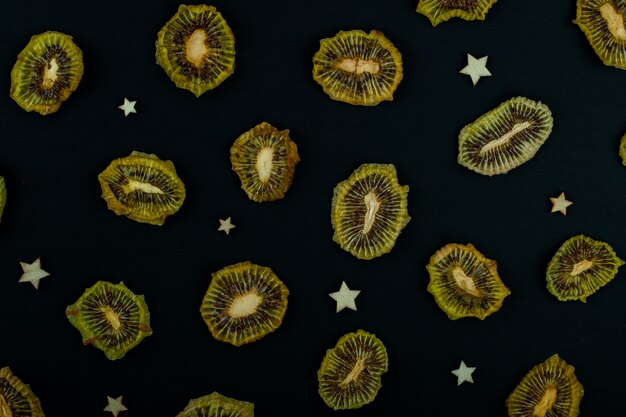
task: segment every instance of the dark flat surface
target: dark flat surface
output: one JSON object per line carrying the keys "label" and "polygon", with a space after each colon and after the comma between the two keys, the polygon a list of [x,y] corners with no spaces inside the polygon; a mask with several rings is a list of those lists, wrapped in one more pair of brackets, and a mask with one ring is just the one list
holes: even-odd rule
{"label": "dark flat surface", "polygon": [[[6,177],[9,197],[0,228],[0,366],[7,365],[37,393],[48,416],[105,416],[106,396],[124,395],[125,416],[175,416],[191,399],[215,391],[256,404],[256,416],[360,416],[493,417],[506,415],[504,400],[531,367],[556,353],[572,364],[585,388],[581,416],[622,415],[626,341],[624,333],[626,283],[623,272],[585,303],[559,302],[545,290],[545,266],[562,242],[579,232],[607,242],[624,258],[625,171],[617,155],[618,141],[626,129],[624,110],[626,72],[603,66],[573,21],[576,1],[502,0],[493,7],[485,22],[450,21],[435,28],[415,10],[416,0],[219,1],[214,4],[226,18],[236,37],[237,69],[221,86],[199,98],[175,87],[154,59],[156,32],[177,11],[176,1],[29,1],[8,2],[2,11],[0,66],[7,92],[14,59],[33,34],[54,29],[73,35],[86,60],[82,84],[57,114],[44,117],[23,111],[6,95],[0,102],[2,133],[0,173]],[[401,183],[410,185],[409,212],[412,218],[391,253],[373,261],[359,261],[333,243],[329,216],[333,187],[365,162],[395,163]],[[289,306],[282,327],[261,341],[239,348],[214,341],[197,311],[213,271],[245,259],[271,267],[290,289]],[[338,30],[380,29],[403,54],[405,76],[393,100],[370,109],[331,101],[311,78],[311,59],[321,38],[333,36]],[[533,160],[503,176],[488,179],[456,164],[458,132],[463,126],[510,97],[519,95],[548,103],[555,118],[554,132]],[[152,153],[173,161],[189,192],[183,208],[160,228],[117,217],[104,206],[96,177],[111,161],[135,150]],[[427,259],[440,247],[451,242],[472,243],[488,257],[498,261],[500,275],[512,292],[499,312],[484,320],[448,320],[427,291]],[[155,332],[121,360],[110,363],[98,349],[82,346],[79,333],[68,322],[63,311],[97,280],[122,281],[147,299]],[[316,372],[325,352],[342,334],[361,328],[377,334],[388,348],[390,367],[376,401],[358,411],[332,412],[318,396]],[[261,205],[248,200],[229,164],[229,148],[237,136],[263,120],[290,131],[302,157],[292,186],[284,200]],[[459,74],[468,52],[477,57],[489,55],[488,67],[494,75],[473,87],[468,77]],[[22,273],[18,261],[33,261],[39,256],[50,275],[38,289],[16,282]],[[328,293],[338,289],[342,280],[362,292],[357,300],[358,310],[337,313]],[[453,370],[461,360],[477,368],[474,384],[457,385]],[[549,199],[563,191],[574,204],[565,216],[549,214]],[[216,231],[218,218],[231,215],[237,227],[229,237]],[[124,118],[118,107],[124,96],[137,101],[138,114]]]}

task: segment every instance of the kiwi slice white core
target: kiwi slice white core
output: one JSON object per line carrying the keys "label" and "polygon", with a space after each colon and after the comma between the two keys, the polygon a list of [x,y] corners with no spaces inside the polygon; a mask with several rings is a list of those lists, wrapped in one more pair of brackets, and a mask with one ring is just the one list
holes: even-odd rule
{"label": "kiwi slice white core", "polygon": [[258,173],[259,179],[262,183],[266,184],[269,180],[272,173],[273,163],[273,158],[274,152],[273,148],[269,147],[263,147],[259,152],[256,163],[256,169]]}
{"label": "kiwi slice white core", "polygon": [[264,298],[255,293],[248,293],[237,297],[234,299],[228,310],[228,315],[232,318],[238,318],[250,316],[256,312],[263,299]]}
{"label": "kiwi slice white core", "polygon": [[624,22],[623,18],[619,12],[613,7],[611,3],[604,3],[600,8],[600,12],[602,16],[605,20],[607,24],[609,30],[614,37],[621,40],[626,40],[626,30],[624,26]]}

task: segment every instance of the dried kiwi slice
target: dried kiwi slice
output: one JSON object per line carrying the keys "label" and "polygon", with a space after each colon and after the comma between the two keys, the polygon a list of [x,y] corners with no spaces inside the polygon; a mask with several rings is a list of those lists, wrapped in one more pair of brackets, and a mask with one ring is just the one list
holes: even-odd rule
{"label": "dried kiwi slice", "polygon": [[342,248],[358,258],[368,260],[382,255],[389,252],[393,247],[397,238],[402,230],[410,220],[407,209],[408,205],[407,198],[409,187],[399,185],[395,167],[390,164],[364,164],[354,171],[348,179],[340,183],[335,187],[331,211],[331,221],[334,231],[333,240],[339,244]]}
{"label": "dried kiwi slice", "polygon": [[288,289],[270,268],[257,265],[247,261],[225,267],[212,275],[212,280],[202,302],[200,312],[211,333],[215,339],[238,346],[256,341],[275,330],[280,326],[287,308]]}
{"label": "dried kiwi slice", "polygon": [[577,7],[576,18],[574,21],[584,33],[596,53],[606,66],[613,66],[622,69],[626,69],[626,30],[625,26],[626,10],[626,2],[623,0],[577,0]]}
{"label": "dried kiwi slice", "polygon": [[49,31],[44,33],[32,36],[27,46],[19,53],[17,61],[11,72],[11,84],[10,95],[20,107],[29,112],[34,111],[44,115],[56,112],[62,104],[78,86],[83,74],[83,65],[82,52],[74,43],[71,36],[56,31]]}
{"label": "dried kiwi slice", "polygon": [[575,417],[579,415],[579,405],[584,392],[583,387],[574,374],[574,368],[555,354],[544,362],[532,368],[506,400],[509,417]]}
{"label": "dried kiwi slice", "polygon": [[121,359],[130,350],[139,344],[143,338],[153,334],[150,325],[150,314],[143,295],[136,295],[122,283],[114,284],[100,280],[93,286],[87,289],[81,297],[73,304],[67,307],[66,314],[71,324],[80,331],[85,345],[91,344],[104,352],[108,359],[112,360]]}
{"label": "dried kiwi slice", "polygon": [[44,417],[40,402],[31,389],[18,378],[14,376],[8,367],[0,368],[0,417]]}
{"label": "dried kiwi slice", "polygon": [[391,42],[381,32],[373,30],[369,34],[359,29],[349,31],[340,31],[335,37],[321,40],[319,49],[313,57],[313,79],[323,87],[324,92],[333,99],[355,105],[374,106],[384,100],[393,100],[393,94],[403,77],[402,58],[400,53]]}
{"label": "dried kiwi slice", "polygon": [[607,243],[595,240],[583,235],[578,235],[569,239],[561,246],[548,265],[547,274],[547,288],[559,301],[576,300],[586,302],[586,298],[594,293],[613,279],[617,273],[619,267],[624,263]]}
{"label": "dried kiwi slice", "polygon": [[241,401],[226,397],[214,391],[213,393],[190,401],[183,411],[176,416],[179,417],[254,417],[254,404],[249,402]]}
{"label": "dried kiwi slice", "polygon": [[156,61],[164,70],[177,87],[189,90],[198,97],[205,92],[214,88],[220,84],[234,72],[235,64],[235,41],[233,33],[223,17],[214,6],[202,5],[180,5],[178,11],[163,27],[158,34],[156,44]]}
{"label": "dried kiwi slice", "polygon": [[98,177],[99,182],[102,189],[102,197],[106,202],[108,208],[118,215],[123,215],[135,221],[157,225],[162,225],[168,215],[176,213],[182,205],[186,195],[185,186],[176,174],[175,167],[171,161],[162,161],[156,155],[133,151],[130,156],[113,160],[110,164]]}
{"label": "dried kiwi slice", "polygon": [[499,310],[502,305],[504,298],[510,294],[510,290],[504,285],[498,274],[496,261],[488,259],[471,244],[464,245],[452,243],[447,245],[440,249],[430,258],[430,263],[426,266],[430,276],[428,291],[435,297],[435,301],[452,321],[464,317],[476,317],[482,320],[491,314]]}
{"label": "dried kiwi slice", "polygon": [[382,374],[388,371],[388,359],[385,347],[381,340],[374,335],[362,330],[358,330],[355,332],[346,334],[340,338],[335,347],[327,351],[318,371],[319,393],[326,404],[335,410],[360,408],[374,400],[381,386]]}
{"label": "dried kiwi slice", "polygon": [[622,163],[626,166],[626,135],[624,135],[621,140],[620,143],[619,151],[619,155],[622,159]]}
{"label": "dried kiwi slice", "polygon": [[459,134],[459,148],[458,163],[480,174],[491,176],[497,174],[503,174],[514,168],[518,167],[532,158],[551,133],[553,125],[553,119],[549,108],[544,104],[522,97],[516,97],[507,101],[480,117],[474,122],[464,127]]}
{"label": "dried kiwi slice", "polygon": [[497,0],[420,0],[417,7],[416,11],[428,17],[432,25],[435,26],[452,18],[457,17],[466,20],[484,20],[488,11]]}
{"label": "dried kiwi slice", "polygon": [[4,177],[0,176],[0,218],[1,220],[2,216],[6,203],[7,195],[7,191]]}
{"label": "dried kiwi slice", "polygon": [[296,164],[300,161],[296,144],[289,138],[289,130],[280,131],[266,122],[263,122],[240,136],[233,144],[230,151],[232,168],[240,178],[243,189],[251,200],[258,202],[274,201],[282,198],[291,185],[293,178]]}

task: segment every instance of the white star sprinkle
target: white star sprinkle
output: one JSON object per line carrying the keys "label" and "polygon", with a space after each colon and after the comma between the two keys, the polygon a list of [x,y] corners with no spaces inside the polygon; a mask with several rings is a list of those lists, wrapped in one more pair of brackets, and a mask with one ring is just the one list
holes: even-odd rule
{"label": "white star sprinkle", "polygon": [[479,59],[474,58],[472,55],[468,54],[467,53],[468,65],[461,70],[460,73],[470,76],[472,81],[475,86],[480,78],[490,76],[492,75],[486,67],[488,56],[485,56]]}
{"label": "white star sprinkle", "polygon": [[476,367],[467,367],[463,360],[461,362],[460,367],[450,372],[456,376],[457,376],[457,386],[462,384],[463,382],[467,382],[474,383],[473,379],[472,374],[476,369]]}
{"label": "white star sprinkle", "polygon": [[340,290],[336,292],[331,293],[328,295],[336,301],[336,311],[337,313],[341,311],[345,308],[348,308],[357,311],[355,300],[361,291],[359,290],[350,290],[346,283],[343,281]]}
{"label": "white star sprinkle", "polygon": [[124,98],[124,103],[118,107],[120,109],[124,111],[125,118],[126,117],[132,113],[137,113],[136,108],[135,110],[136,101],[130,101],[126,98]]}
{"label": "white star sprinkle", "polygon": [[552,198],[551,196],[550,200],[553,205],[551,212],[551,213],[560,212],[564,215],[566,215],[567,207],[572,206],[573,202],[566,200],[564,192],[563,192],[556,198]]}
{"label": "white star sprinkle", "polygon": [[127,411],[127,408],[122,404],[122,400],[123,396],[121,396],[115,399],[111,397],[107,396],[108,404],[106,408],[102,411],[107,411],[112,413],[114,417],[118,417],[118,414],[122,411]]}
{"label": "white star sprinkle", "polygon": [[20,283],[25,282],[30,282],[37,290],[39,286],[39,281],[43,278],[49,276],[50,274],[41,268],[41,262],[39,257],[31,264],[29,264],[24,262],[20,262],[21,268],[22,266],[23,273],[19,281]]}
{"label": "white star sprinkle", "polygon": [[231,229],[233,229],[237,227],[235,225],[231,223],[231,217],[226,218],[225,220],[219,219],[220,225],[218,229],[218,231],[224,231],[226,235],[229,235]]}

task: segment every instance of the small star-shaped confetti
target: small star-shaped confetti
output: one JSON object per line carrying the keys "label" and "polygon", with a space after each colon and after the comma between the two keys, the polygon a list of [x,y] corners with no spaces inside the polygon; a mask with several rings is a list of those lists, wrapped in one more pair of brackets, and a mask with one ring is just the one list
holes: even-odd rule
{"label": "small star-shaped confetti", "polygon": [[49,276],[50,274],[41,268],[41,262],[39,257],[31,264],[24,262],[20,262],[21,268],[22,266],[23,273],[19,281],[20,283],[25,282],[30,282],[37,290],[39,286],[39,281],[43,278]]}
{"label": "small star-shaped confetti", "polygon": [[480,78],[492,75],[486,67],[488,56],[483,57],[478,59],[474,58],[471,54],[467,54],[468,65],[461,70],[460,73],[470,76],[472,81],[475,86]]}
{"label": "small star-shaped confetti", "polygon": [[111,397],[107,396],[108,404],[106,408],[102,411],[107,411],[112,413],[114,417],[117,417],[120,412],[123,411],[127,411],[127,408],[122,404],[122,400],[123,396],[121,396],[115,399]]}
{"label": "small star-shaped confetti", "polygon": [[231,223],[231,217],[226,218],[225,220],[219,219],[220,225],[218,229],[218,231],[222,231],[226,233],[226,235],[229,235],[231,229],[233,229],[237,227],[235,225]]}
{"label": "small star-shaped confetti", "polygon": [[126,98],[124,98],[124,103],[118,107],[120,109],[124,111],[125,118],[126,117],[132,113],[137,113],[136,108],[135,110],[136,101],[130,101]]}
{"label": "small star-shaped confetti", "polygon": [[564,215],[566,215],[567,207],[572,206],[573,202],[566,200],[564,192],[562,192],[557,198],[551,197],[550,200],[553,205],[551,212],[551,213],[560,212]]}
{"label": "small star-shaped confetti", "polygon": [[457,376],[457,385],[461,385],[464,382],[468,382],[473,383],[472,373],[476,370],[476,367],[467,367],[463,360],[461,362],[460,367],[450,372],[456,376]]}
{"label": "small star-shaped confetti", "polygon": [[337,313],[341,311],[345,308],[348,308],[356,311],[357,309],[355,301],[356,297],[360,294],[361,290],[350,290],[346,283],[343,281],[340,290],[337,292],[330,293],[329,296],[335,300],[337,304],[336,307],[336,311]]}

